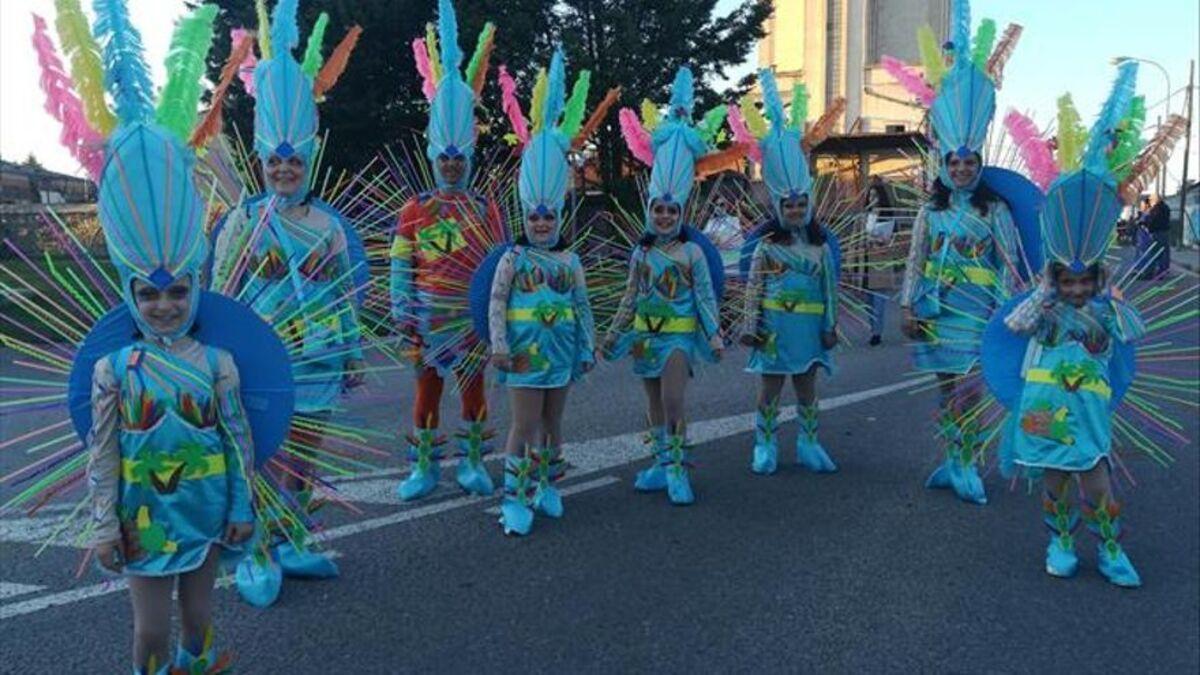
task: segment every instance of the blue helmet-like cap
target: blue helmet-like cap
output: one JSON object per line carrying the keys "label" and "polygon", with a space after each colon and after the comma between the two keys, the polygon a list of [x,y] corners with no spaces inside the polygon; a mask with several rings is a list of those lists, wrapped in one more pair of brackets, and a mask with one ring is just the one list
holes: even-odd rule
{"label": "blue helmet-like cap", "polygon": [[763,94],[765,112],[771,126],[767,134],[760,140],[759,145],[762,155],[762,171],[764,182],[771,194],[773,209],[780,218],[780,201],[787,199],[794,199],[811,193],[812,179],[807,156],[804,152],[801,143],[803,139],[803,119],[789,121],[785,114],[774,73],[767,68],[759,71],[759,81]]}

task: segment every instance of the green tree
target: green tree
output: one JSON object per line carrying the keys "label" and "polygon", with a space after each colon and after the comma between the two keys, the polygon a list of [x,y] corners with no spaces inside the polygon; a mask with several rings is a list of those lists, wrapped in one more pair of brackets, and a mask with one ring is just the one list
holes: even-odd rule
{"label": "green tree", "polygon": [[[688,65],[696,77],[697,118],[709,107],[730,100],[751,82],[749,78],[739,83],[735,90],[719,94],[712,88],[716,78],[726,78],[730,68],[744,62],[765,31],[764,24],[772,12],[771,0],[743,0],[732,12],[718,17],[715,11],[718,0],[563,0],[561,15],[562,38],[573,70],[585,68],[592,71],[592,97],[599,97],[612,86],[622,86],[621,105],[637,108],[643,98],[665,104],[677,67]],[[598,132],[597,145],[600,174],[607,190],[629,183],[623,177],[632,160],[621,137],[615,113]]]}
{"label": "green tree", "polygon": [[43,167],[39,160],[35,156],[31,151],[23,162],[23,166],[33,169],[42,169]]}

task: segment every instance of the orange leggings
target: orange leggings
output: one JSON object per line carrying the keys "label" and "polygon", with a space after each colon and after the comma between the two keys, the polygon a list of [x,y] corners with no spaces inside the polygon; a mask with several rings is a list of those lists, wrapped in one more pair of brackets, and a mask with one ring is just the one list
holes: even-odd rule
{"label": "orange leggings", "polygon": [[[434,368],[423,368],[417,376],[417,387],[413,418],[414,426],[418,428],[438,428],[440,405],[444,384],[444,380]],[[480,371],[466,377],[458,376],[458,383],[460,393],[463,420],[471,421],[484,421],[487,416],[487,407],[484,392],[484,374]]]}

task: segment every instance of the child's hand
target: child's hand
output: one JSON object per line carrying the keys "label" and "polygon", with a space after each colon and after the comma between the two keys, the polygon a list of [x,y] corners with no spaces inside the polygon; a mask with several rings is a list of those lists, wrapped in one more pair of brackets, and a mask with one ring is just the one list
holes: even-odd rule
{"label": "child's hand", "polygon": [[98,544],[94,548],[94,552],[97,560],[103,568],[112,572],[120,572],[124,566],[120,555],[120,542],[115,540]]}
{"label": "child's hand", "polygon": [[823,331],[821,337],[822,347],[827,350],[835,347],[838,342],[836,331]]}
{"label": "child's hand", "polygon": [[505,372],[510,372],[512,362],[510,354],[493,354],[491,358],[491,362],[496,369]]}
{"label": "child's hand", "polygon": [[248,540],[253,533],[254,529],[254,523],[250,522],[231,522],[226,525],[224,540],[230,544],[236,545]]}

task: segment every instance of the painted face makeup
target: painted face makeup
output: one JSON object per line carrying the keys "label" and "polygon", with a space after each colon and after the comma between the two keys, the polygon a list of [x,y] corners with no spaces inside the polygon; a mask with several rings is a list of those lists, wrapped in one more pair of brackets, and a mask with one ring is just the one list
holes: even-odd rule
{"label": "painted face makeup", "polygon": [[667,203],[655,200],[651,207],[651,220],[657,235],[664,236],[669,236],[676,232],[679,222],[681,214],[681,210],[679,204],[675,203]]}
{"label": "painted face makeup", "polygon": [[537,244],[549,244],[556,238],[558,226],[557,218],[552,214],[542,214],[537,212],[533,212],[527,215],[526,222],[526,234],[530,241]]}
{"label": "painted face makeup", "polygon": [[158,335],[172,335],[178,332],[190,314],[191,294],[191,277],[187,276],[178,279],[163,289],[139,280],[134,280],[132,288],[137,309],[145,324]]}
{"label": "painted face makeup", "polygon": [[443,154],[438,156],[437,160],[437,167],[440,174],[444,181],[450,185],[457,185],[464,175],[466,168],[465,158],[461,155],[451,157]]}

